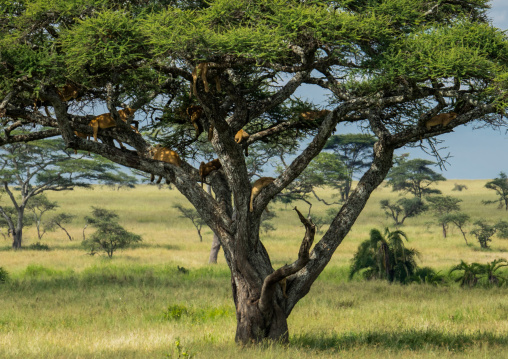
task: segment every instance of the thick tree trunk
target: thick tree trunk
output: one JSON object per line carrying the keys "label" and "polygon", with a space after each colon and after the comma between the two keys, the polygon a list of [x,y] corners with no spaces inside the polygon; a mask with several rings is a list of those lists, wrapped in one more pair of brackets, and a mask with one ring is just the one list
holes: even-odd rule
{"label": "thick tree trunk", "polygon": [[310,260],[309,252],[313,242],[316,228],[312,222],[304,217],[295,207],[295,210],[307,230],[301,244],[297,260],[274,271],[271,266],[268,254],[261,242],[257,241],[256,250],[250,252],[248,256],[242,254],[244,248],[238,248],[236,261],[237,265],[232,267],[232,288],[237,317],[237,327],[235,339],[238,343],[247,344],[259,342],[266,339],[283,343],[287,342],[289,337],[287,321],[286,306],[288,298],[283,290],[281,283],[304,267]]}
{"label": "thick tree trunk", "polygon": [[216,264],[217,262],[218,255],[220,248],[220,244],[218,236],[215,234],[214,233],[212,245],[209,258],[209,264]]}
{"label": "thick tree trunk", "polygon": [[16,250],[21,248],[22,236],[22,228],[20,228],[12,231],[12,235],[13,241],[12,248]]}
{"label": "thick tree trunk", "polygon": [[232,288],[236,308],[237,324],[235,342],[243,344],[253,344],[267,339],[284,343],[288,341],[288,330],[287,319],[279,304],[274,299],[271,310],[267,313],[263,313],[259,307],[260,297],[260,291],[251,288],[247,281],[242,278],[240,273],[237,273],[232,276]]}

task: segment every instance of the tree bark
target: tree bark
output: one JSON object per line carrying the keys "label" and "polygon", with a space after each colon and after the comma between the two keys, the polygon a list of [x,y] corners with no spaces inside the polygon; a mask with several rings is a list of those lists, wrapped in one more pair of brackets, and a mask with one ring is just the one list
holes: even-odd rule
{"label": "tree bark", "polygon": [[214,234],[208,263],[211,264],[216,264],[217,262],[218,255],[220,248],[220,244],[218,236],[215,234]]}

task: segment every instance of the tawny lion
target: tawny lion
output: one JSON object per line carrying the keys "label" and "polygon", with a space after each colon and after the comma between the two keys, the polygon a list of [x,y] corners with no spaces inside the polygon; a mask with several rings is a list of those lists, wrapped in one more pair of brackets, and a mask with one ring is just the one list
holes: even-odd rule
{"label": "tawny lion", "polygon": [[275,178],[269,177],[262,177],[257,180],[254,183],[252,187],[250,201],[250,212],[253,212],[253,201],[255,198],[263,188],[267,186],[275,180]]}
{"label": "tawny lion", "polygon": [[319,111],[308,111],[300,113],[300,115],[303,119],[308,121],[315,120],[315,119],[323,117],[329,113],[331,112],[328,110],[321,110]]}
{"label": "tawny lion", "polygon": [[451,121],[457,117],[457,113],[453,112],[449,112],[451,113],[447,113],[439,114],[434,116],[425,123],[427,130],[431,130],[431,127],[438,126],[438,125],[447,126]]}
{"label": "tawny lion", "polygon": [[[245,131],[242,129],[240,129],[236,134],[234,138],[236,143],[240,144],[245,142],[249,139],[250,135]],[[248,156],[248,148],[246,145],[245,150],[245,156]]]}
{"label": "tawny lion", "polygon": [[[106,113],[97,116],[92,119],[89,124],[93,129],[93,133],[94,141],[97,142],[98,128],[105,129],[117,126],[115,121],[110,113]],[[134,114],[136,110],[131,108],[126,108],[118,111],[120,117],[125,123],[127,120],[132,114]],[[133,121],[136,126],[131,126],[132,129],[138,134],[138,126],[137,122]],[[125,148],[122,143],[118,141],[121,148]]]}
{"label": "tawny lion", "polygon": [[[152,158],[156,160],[163,161],[174,165],[180,168],[181,164],[181,159],[178,153],[165,147],[161,147],[159,144],[150,150],[149,153]],[[160,176],[156,183],[159,185],[162,179],[162,176]],[[151,178],[150,181],[153,182],[155,178],[154,174],[151,174]],[[167,178],[165,183],[168,183]]]}
{"label": "tawny lion", "polygon": [[202,187],[203,187],[204,181],[207,176],[212,172],[221,168],[222,164],[220,163],[219,159],[215,159],[207,163],[201,162],[199,169],[199,173],[201,178]]}

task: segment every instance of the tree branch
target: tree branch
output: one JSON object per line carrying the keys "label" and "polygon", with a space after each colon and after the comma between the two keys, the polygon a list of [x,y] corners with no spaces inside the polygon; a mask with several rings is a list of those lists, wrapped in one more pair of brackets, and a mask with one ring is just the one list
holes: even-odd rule
{"label": "tree branch", "polygon": [[316,226],[311,221],[307,219],[300,213],[296,207],[294,209],[297,213],[301,222],[305,227],[306,230],[305,235],[302,241],[298,255],[298,259],[290,265],[286,265],[278,269],[266,277],[263,283],[261,294],[258,305],[261,312],[265,315],[269,315],[273,309],[272,303],[277,285],[283,279],[297,272],[305,266],[310,260],[309,252],[314,240],[316,230]]}

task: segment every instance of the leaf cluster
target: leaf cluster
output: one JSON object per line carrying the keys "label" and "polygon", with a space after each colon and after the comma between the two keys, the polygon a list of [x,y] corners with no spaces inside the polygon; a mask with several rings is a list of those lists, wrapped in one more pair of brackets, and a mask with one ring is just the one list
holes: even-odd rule
{"label": "leaf cluster", "polygon": [[142,241],[142,237],[126,230],[117,222],[118,218],[118,215],[112,211],[107,210],[99,207],[92,207],[92,216],[85,216],[85,222],[91,225],[97,230],[89,237],[82,241],[82,246],[93,255],[100,252],[106,252],[109,258],[111,258],[116,250],[126,248],[132,244]]}

